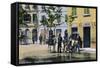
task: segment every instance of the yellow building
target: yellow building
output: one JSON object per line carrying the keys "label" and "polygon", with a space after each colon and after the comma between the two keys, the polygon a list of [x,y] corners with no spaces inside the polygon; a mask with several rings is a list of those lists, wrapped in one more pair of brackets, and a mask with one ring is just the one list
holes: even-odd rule
{"label": "yellow building", "polygon": [[[67,11],[68,17],[68,32],[69,36],[72,32],[76,32],[75,31],[79,33],[80,37],[82,38],[83,44],[81,47],[87,47],[96,48],[96,8],[90,8],[76,7],[68,7]],[[71,23],[69,17],[70,16],[72,16],[74,19]]]}

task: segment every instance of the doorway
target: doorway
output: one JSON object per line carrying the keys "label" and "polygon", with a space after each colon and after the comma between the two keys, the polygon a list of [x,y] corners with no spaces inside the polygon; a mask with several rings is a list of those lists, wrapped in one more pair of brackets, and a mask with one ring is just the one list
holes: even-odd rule
{"label": "doorway", "polygon": [[84,27],[83,30],[83,40],[84,46],[82,47],[86,48],[90,47],[90,27]]}
{"label": "doorway", "polygon": [[37,43],[37,29],[33,29],[32,31],[32,35],[33,45],[36,41]]}
{"label": "doorway", "polygon": [[72,27],[72,31],[71,29],[72,33],[77,32],[77,27]]}

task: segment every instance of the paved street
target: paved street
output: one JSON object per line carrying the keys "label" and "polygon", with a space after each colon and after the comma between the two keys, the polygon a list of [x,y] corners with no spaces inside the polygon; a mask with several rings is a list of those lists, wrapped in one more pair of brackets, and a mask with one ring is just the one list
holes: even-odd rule
{"label": "paved street", "polygon": [[[29,63],[43,63],[56,62],[60,62],[75,61],[90,60],[95,60],[96,58],[96,53],[95,49],[86,48],[88,49],[82,48],[80,53],[72,53],[74,54],[68,53],[50,53],[50,52],[47,45],[43,45],[35,44],[37,45],[30,44],[32,45],[20,45],[19,48],[19,62],[20,64]],[[57,46],[56,49],[57,51]]]}

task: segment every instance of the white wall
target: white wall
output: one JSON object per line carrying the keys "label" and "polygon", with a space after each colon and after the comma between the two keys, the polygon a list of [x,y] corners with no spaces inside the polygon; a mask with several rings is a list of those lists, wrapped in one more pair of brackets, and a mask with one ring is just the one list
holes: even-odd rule
{"label": "white wall", "polygon": [[[100,12],[100,7],[99,3],[100,5],[100,0],[1,0],[0,5],[0,68],[16,68],[16,67],[10,64],[10,48],[11,50],[10,45],[10,4],[16,1],[36,2],[45,3],[54,3],[58,4],[56,3],[60,4],[58,3],[62,4],[66,4],[69,5],[67,4],[76,5],[87,5],[94,6],[92,5],[97,6],[98,6],[99,10],[98,8],[98,12]],[[100,45],[99,47],[100,42],[98,42],[98,55],[99,61],[97,62],[92,62],[76,63],[72,63],[58,64],[46,65],[42,65],[36,66],[38,65],[32,66],[34,65],[28,66],[22,66],[18,68],[34,68],[32,67],[39,68],[100,68],[100,63],[99,65],[100,61]],[[98,13],[98,26],[100,26],[100,18],[99,20],[100,16],[100,13]],[[98,36],[99,34],[98,38],[99,38],[98,40],[100,40],[100,30],[99,31],[100,27],[98,27]]]}

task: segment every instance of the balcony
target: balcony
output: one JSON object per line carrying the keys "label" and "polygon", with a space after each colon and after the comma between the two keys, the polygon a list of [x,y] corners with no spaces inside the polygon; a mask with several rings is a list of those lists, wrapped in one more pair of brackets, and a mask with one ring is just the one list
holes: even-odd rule
{"label": "balcony", "polygon": [[84,17],[89,17],[90,16],[89,12],[88,14],[83,14]]}

